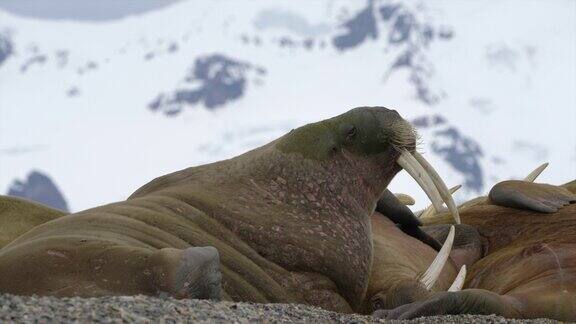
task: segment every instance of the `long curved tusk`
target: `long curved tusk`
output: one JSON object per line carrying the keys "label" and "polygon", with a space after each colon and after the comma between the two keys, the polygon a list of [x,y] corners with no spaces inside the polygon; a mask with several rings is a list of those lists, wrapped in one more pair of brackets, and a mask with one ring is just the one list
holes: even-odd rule
{"label": "long curved tusk", "polygon": [[466,265],[462,265],[462,266],[459,271],[452,284],[448,289],[447,291],[452,292],[454,292],[462,290],[462,288],[465,282],[467,272]]}
{"label": "long curved tusk", "polygon": [[409,195],[401,193],[395,193],[394,195],[402,204],[406,205],[410,205],[410,206],[415,204],[415,199]]}
{"label": "long curved tusk", "polygon": [[474,198],[461,204],[458,208],[462,211],[471,207],[478,205],[483,204],[487,201],[488,197],[486,196],[480,196],[475,198]]}
{"label": "long curved tusk", "polygon": [[[421,213],[416,216],[419,218],[426,218],[431,217],[434,215],[435,211],[433,205],[429,205],[426,209],[424,209]],[[450,194],[453,194],[462,187],[462,185],[458,185],[449,189]]]}
{"label": "long curved tusk", "polygon": [[451,226],[449,233],[442,247],[433,261],[426,271],[425,271],[420,280],[425,287],[429,290],[433,287],[437,280],[449,257],[452,247],[454,239],[455,234],[455,230],[454,226]]}
{"label": "long curved tusk", "polygon": [[397,163],[412,176],[419,185],[424,191],[431,201],[434,207],[437,211],[441,210],[443,203],[441,196],[429,175],[416,159],[407,150],[403,149],[400,155],[397,160]]}
{"label": "long curved tusk", "polygon": [[529,182],[534,182],[539,175],[546,169],[549,164],[550,163],[546,162],[541,165],[534,170],[524,178],[524,181]]}
{"label": "long curved tusk", "polygon": [[453,198],[444,182],[436,171],[428,161],[421,155],[417,152],[414,152],[414,156],[417,160],[427,172],[437,188],[440,195],[446,204],[454,219],[457,224],[461,224],[459,213]]}

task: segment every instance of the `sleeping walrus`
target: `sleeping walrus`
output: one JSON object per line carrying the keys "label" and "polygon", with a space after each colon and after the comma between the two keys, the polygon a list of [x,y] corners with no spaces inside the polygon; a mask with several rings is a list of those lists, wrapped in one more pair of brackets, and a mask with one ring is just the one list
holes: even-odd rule
{"label": "sleeping walrus", "polygon": [[[354,109],[337,117],[301,127],[266,145],[231,159],[186,169],[157,178],[139,189],[128,200],[75,213],[43,223],[19,236],[5,226],[3,235],[17,237],[0,250],[0,293],[33,294],[64,296],[88,296],[142,294],[155,295],[166,294],[180,298],[209,298],[258,302],[297,302],[348,313],[362,308],[372,267],[373,252],[370,216],[390,181],[403,167],[413,172],[416,136],[412,127],[396,111],[378,107]],[[430,177],[416,174],[417,181],[427,184],[426,190],[436,204],[441,204],[446,196],[448,207],[453,205],[450,194],[438,192]]]}
{"label": "sleeping walrus", "polygon": [[[400,290],[385,289],[372,278],[369,291],[370,302],[377,318],[404,319],[443,314],[496,314],[511,318],[550,318],[568,321],[576,321],[576,205],[565,206],[576,201],[576,181],[560,186],[532,183],[534,177],[528,176],[526,181],[504,181],[493,187],[488,197],[480,197],[464,204],[459,208],[463,225],[456,225],[456,237],[451,229],[452,216],[445,213],[439,213],[432,218],[425,219],[423,230],[440,241],[454,242],[454,249],[443,271],[454,271],[459,267],[461,278],[458,284],[463,290],[440,287],[427,290],[417,276],[407,277]],[[424,248],[420,246],[417,253],[396,248],[396,259],[419,259]],[[379,249],[383,259],[390,256],[388,250],[375,248],[377,256]],[[372,277],[379,277],[379,265],[375,263]],[[378,237],[378,229],[374,229],[375,242]],[[469,270],[466,276],[466,266]]]}

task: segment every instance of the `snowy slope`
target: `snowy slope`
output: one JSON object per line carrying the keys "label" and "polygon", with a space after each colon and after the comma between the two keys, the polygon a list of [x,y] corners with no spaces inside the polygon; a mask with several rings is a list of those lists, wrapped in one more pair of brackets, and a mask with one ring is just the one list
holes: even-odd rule
{"label": "snowy slope", "polygon": [[[230,157],[265,143],[300,125],[342,113],[356,106],[378,105],[396,109],[419,127],[423,140],[421,148],[450,185],[465,183],[460,199],[486,192],[498,180],[521,177],[545,160],[552,163],[540,180],[558,184],[576,178],[576,9],[576,1],[383,1],[324,1],[184,1],[144,14],[106,22],[53,21],[24,18],[0,10],[0,192],[7,192],[12,182],[37,168],[50,175],[66,196],[70,209],[75,211],[126,198],[132,192],[154,177],[183,168]],[[428,201],[412,180],[402,173],[391,185],[393,191],[414,194],[420,208]]]}

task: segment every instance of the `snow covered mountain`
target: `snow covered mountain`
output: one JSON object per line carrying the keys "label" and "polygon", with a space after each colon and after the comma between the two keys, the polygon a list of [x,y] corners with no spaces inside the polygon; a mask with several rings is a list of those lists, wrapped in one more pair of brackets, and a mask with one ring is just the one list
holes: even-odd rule
{"label": "snow covered mountain", "polygon": [[[123,11],[90,19],[89,11],[78,13],[80,20],[60,13],[25,15],[26,10],[0,7],[0,192],[7,193],[15,180],[24,178],[31,170],[41,169],[59,184],[71,210],[75,211],[122,199],[154,177],[183,168],[231,157],[263,144],[303,124],[333,116],[358,106],[384,106],[396,109],[419,129],[423,140],[420,148],[451,186],[462,183],[465,188],[456,196],[461,200],[487,192],[496,181],[522,177],[546,160],[552,164],[539,180],[559,184],[576,178],[576,2],[570,0],[434,1],[277,1],[273,2],[192,0],[144,9],[138,8],[132,15]],[[427,199],[408,176],[402,173],[391,184],[392,191],[409,193],[417,198],[417,208],[427,205]]]}

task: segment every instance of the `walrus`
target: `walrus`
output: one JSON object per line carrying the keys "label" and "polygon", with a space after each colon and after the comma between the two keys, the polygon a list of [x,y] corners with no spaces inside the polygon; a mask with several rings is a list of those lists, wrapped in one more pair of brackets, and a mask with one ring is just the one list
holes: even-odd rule
{"label": "walrus", "polygon": [[[455,240],[455,249],[444,271],[454,272],[457,267],[466,279],[461,281],[461,290],[446,289],[446,280],[433,289],[425,289],[415,276],[408,277],[400,294],[372,280],[368,296],[372,295],[370,302],[377,318],[404,319],[443,314],[496,314],[511,318],[549,318],[566,321],[576,321],[576,204],[569,205],[576,201],[576,181],[559,186],[532,182],[546,165],[542,165],[522,181],[515,180],[503,181],[494,186],[487,197],[479,197],[459,206],[462,225],[450,225],[453,217],[444,211],[424,220],[423,231],[440,242],[450,237],[451,227],[456,226],[458,235]],[[396,259],[405,259],[409,254],[415,259],[421,258],[423,246],[410,252],[396,250]],[[373,274],[379,271],[375,264]],[[469,270],[466,276],[466,266]]]}
{"label": "walrus", "polygon": [[35,226],[39,225],[67,214],[66,212],[43,205],[39,203],[20,198],[8,196],[0,196],[0,248],[6,245]]}
{"label": "walrus", "polygon": [[[206,298],[258,302],[303,303],[341,312],[362,311],[373,265],[372,215],[392,178],[403,168],[411,174],[438,207],[445,203],[459,220],[454,203],[443,182],[416,150],[416,131],[396,111],[380,107],[360,107],[335,117],[295,129],[275,141],[231,159],[186,169],[157,178],[140,188],[126,200],[60,217],[35,226],[0,249],[0,292],[25,295],[84,296],[148,294],[153,295],[167,294],[179,298]],[[432,270],[426,272],[429,280],[436,281],[440,273],[433,259],[436,251],[431,247],[427,255],[432,263]],[[401,231],[390,235],[401,238],[408,235]],[[452,279],[449,272],[442,277],[443,282]],[[413,233],[414,226],[407,226],[406,231]]]}

